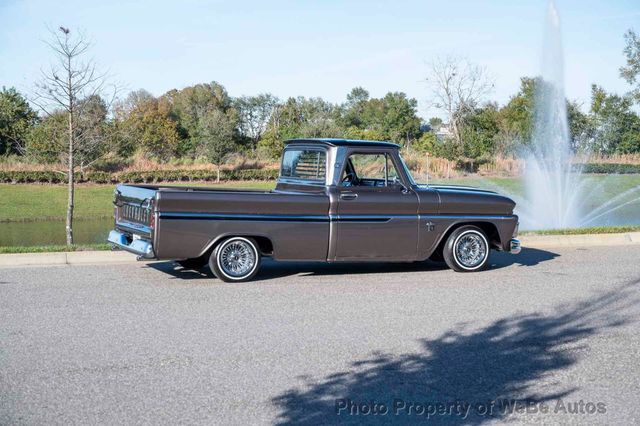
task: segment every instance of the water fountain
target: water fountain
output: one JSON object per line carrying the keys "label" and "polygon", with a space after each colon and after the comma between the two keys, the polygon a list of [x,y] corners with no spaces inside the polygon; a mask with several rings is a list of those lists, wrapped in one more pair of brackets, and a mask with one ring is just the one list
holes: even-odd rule
{"label": "water fountain", "polygon": [[603,189],[603,183],[596,184],[582,173],[581,169],[573,164],[564,88],[564,67],[560,20],[554,1],[550,0],[548,7],[542,58],[542,68],[536,91],[533,135],[524,155],[525,161],[525,199],[517,199],[519,206],[517,210],[521,217],[521,229],[550,229],[569,228],[607,224],[618,224],[615,218],[610,217],[612,213],[640,201],[636,194],[640,191],[640,187],[632,188],[599,205],[593,205],[594,193]]}

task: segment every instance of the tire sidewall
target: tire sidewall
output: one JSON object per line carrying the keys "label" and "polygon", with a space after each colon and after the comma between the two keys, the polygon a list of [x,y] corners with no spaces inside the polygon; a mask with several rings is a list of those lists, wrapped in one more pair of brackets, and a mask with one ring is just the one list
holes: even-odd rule
{"label": "tire sidewall", "polygon": [[[230,237],[225,239],[219,244],[216,247],[214,251],[213,251],[209,260],[209,266],[213,273],[220,279],[225,282],[243,282],[251,280],[256,274],[260,266],[261,260],[261,256],[256,243],[253,239],[245,237]],[[255,260],[253,268],[245,275],[238,277],[231,276],[225,273],[220,264],[221,249],[232,241],[237,241],[239,240],[248,243],[254,253]]]}
{"label": "tire sidewall", "polygon": [[[444,254],[445,261],[450,268],[458,272],[474,272],[483,270],[487,265],[490,255],[490,246],[487,238],[484,232],[479,228],[471,225],[458,228],[450,235],[445,246]],[[475,234],[481,237],[482,240],[485,245],[486,254],[482,262],[476,266],[472,268],[467,267],[460,262],[457,257],[455,248],[460,238],[467,234]]]}

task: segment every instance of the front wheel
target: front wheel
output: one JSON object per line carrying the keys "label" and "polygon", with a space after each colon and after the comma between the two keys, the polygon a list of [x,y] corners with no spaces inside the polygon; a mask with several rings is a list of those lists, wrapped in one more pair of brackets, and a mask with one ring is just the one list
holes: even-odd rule
{"label": "front wheel", "polygon": [[467,225],[457,229],[448,237],[443,250],[443,256],[446,263],[450,268],[457,272],[471,272],[483,270],[487,266],[490,252],[490,247],[486,235],[479,227]]}
{"label": "front wheel", "polygon": [[212,271],[220,280],[227,282],[245,282],[251,280],[255,275],[260,267],[261,259],[257,245],[253,239],[242,237],[230,237],[221,242],[212,253],[209,260],[209,264]]}

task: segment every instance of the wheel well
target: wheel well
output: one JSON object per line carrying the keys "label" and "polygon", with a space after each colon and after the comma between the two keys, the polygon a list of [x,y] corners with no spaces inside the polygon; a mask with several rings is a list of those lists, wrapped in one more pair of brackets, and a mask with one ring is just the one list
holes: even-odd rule
{"label": "wheel well", "polygon": [[489,240],[490,245],[494,248],[499,248],[501,245],[501,240],[497,228],[493,223],[487,222],[464,222],[452,225],[445,233],[441,239],[435,251],[441,253],[447,240],[452,233],[457,229],[463,226],[471,225],[479,228],[483,230]]}
{"label": "wheel well", "polygon": [[266,237],[262,236],[242,235],[227,235],[216,240],[215,243],[210,246],[201,257],[208,259],[215,248],[223,241],[234,236],[254,239],[262,256],[263,255],[270,256],[273,254],[273,245],[270,239]]}
{"label": "wheel well", "polygon": [[261,254],[266,255],[272,255],[273,253],[273,245],[270,239],[266,237],[260,236],[256,236],[258,237],[252,237],[256,242],[261,253]]}

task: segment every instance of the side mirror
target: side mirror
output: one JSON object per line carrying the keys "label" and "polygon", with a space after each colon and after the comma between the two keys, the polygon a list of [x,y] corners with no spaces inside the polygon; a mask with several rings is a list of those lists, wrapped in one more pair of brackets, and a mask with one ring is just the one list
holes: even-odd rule
{"label": "side mirror", "polygon": [[389,186],[391,186],[396,187],[402,189],[403,194],[404,193],[408,193],[410,191],[409,190],[398,176],[395,176],[388,180]]}

